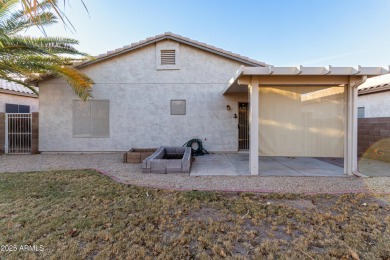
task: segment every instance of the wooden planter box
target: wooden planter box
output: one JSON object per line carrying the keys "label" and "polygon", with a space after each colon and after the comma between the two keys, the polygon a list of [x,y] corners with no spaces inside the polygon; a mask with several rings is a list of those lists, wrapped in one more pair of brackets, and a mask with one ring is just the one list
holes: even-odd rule
{"label": "wooden planter box", "polygon": [[148,148],[144,149],[140,148],[132,148],[131,150],[125,153],[124,154],[124,163],[131,163],[136,164],[140,163],[146,158],[153,154],[157,149],[158,148]]}

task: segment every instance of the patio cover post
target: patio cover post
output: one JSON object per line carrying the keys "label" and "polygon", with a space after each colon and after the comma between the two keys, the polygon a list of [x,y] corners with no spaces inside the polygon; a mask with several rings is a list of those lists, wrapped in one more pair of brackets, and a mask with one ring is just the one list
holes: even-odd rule
{"label": "patio cover post", "polygon": [[258,141],[259,133],[259,121],[258,123],[259,115],[259,83],[257,77],[252,77],[250,84],[248,86],[250,102],[249,120],[250,132],[249,134],[250,138],[250,152],[249,150],[250,156],[250,163],[249,167],[251,175],[258,175],[258,167],[259,145]]}
{"label": "patio cover post", "polygon": [[358,134],[357,127],[358,129],[357,116],[358,87],[358,86],[365,82],[367,78],[366,76],[360,77],[349,76],[349,83],[346,88],[346,130],[345,134],[346,136],[345,140],[346,144],[344,147],[346,149],[344,152],[344,174],[351,175],[358,174],[357,147]]}

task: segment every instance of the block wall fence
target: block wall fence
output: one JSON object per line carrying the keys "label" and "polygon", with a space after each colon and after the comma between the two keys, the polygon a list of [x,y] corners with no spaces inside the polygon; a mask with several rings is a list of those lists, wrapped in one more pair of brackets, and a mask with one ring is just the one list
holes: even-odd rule
{"label": "block wall fence", "polygon": [[378,118],[358,118],[358,157],[364,156],[373,159],[390,162],[390,117],[382,117]]}

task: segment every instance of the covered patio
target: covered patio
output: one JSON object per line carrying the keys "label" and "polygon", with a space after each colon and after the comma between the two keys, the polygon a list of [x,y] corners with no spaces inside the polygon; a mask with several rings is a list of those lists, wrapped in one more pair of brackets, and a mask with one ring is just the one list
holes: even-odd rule
{"label": "covered patio", "polygon": [[[357,87],[370,77],[389,73],[389,70],[381,67],[301,67],[249,67],[241,66],[223,93],[225,95],[234,95],[238,93],[248,93],[249,99],[249,161],[238,164],[247,164],[249,168],[248,173],[255,176],[267,169],[267,165],[284,165],[283,170],[287,176],[289,171],[297,167],[301,170],[295,172],[311,172],[315,175],[315,171],[326,165],[321,171],[329,174],[344,175],[359,175],[357,165]],[[329,157],[343,159],[343,168],[318,159]]]}
{"label": "covered patio", "polygon": [[[296,176],[317,177],[346,177],[342,167],[328,161],[315,158],[303,157],[273,157],[259,156],[258,161],[259,165],[258,176],[287,176],[292,177]],[[190,176],[237,176],[250,175],[249,168],[249,153],[228,153],[226,154],[213,154],[197,157],[193,163]]]}

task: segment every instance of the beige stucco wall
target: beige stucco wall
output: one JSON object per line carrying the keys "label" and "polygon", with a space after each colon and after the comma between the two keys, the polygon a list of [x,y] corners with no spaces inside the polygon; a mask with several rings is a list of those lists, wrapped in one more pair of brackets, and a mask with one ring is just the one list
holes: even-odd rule
{"label": "beige stucco wall", "polygon": [[26,105],[30,106],[30,112],[39,112],[39,105],[38,98],[28,97],[24,96],[14,95],[3,93],[0,92],[0,112],[5,112],[5,104],[8,103],[22,105]]}
{"label": "beige stucco wall", "polygon": [[358,96],[358,107],[365,107],[365,117],[367,118],[378,117],[390,117],[390,91],[384,91],[386,92],[381,92],[363,95]]}
{"label": "beige stucco wall", "polygon": [[[71,151],[125,151],[133,147],[144,148],[165,145],[181,146],[191,138],[198,138],[202,140],[205,148],[211,151],[238,151],[238,120],[233,118],[234,113],[238,113],[238,103],[247,101],[247,94],[227,96],[222,96],[222,91],[227,85],[230,78],[241,64],[237,62],[180,43],[180,70],[156,70],[156,45],[152,44],[136,51],[84,68],[83,71],[93,78],[96,84],[93,88],[93,99],[110,99],[110,138],[72,138],[72,101],[77,99],[69,86],[59,79],[48,80],[40,84],[40,151],[44,152]],[[170,115],[170,103],[171,99],[187,99],[187,115]],[[159,44],[176,44],[172,41],[166,41]],[[231,111],[226,109],[227,104],[231,106]]]}

